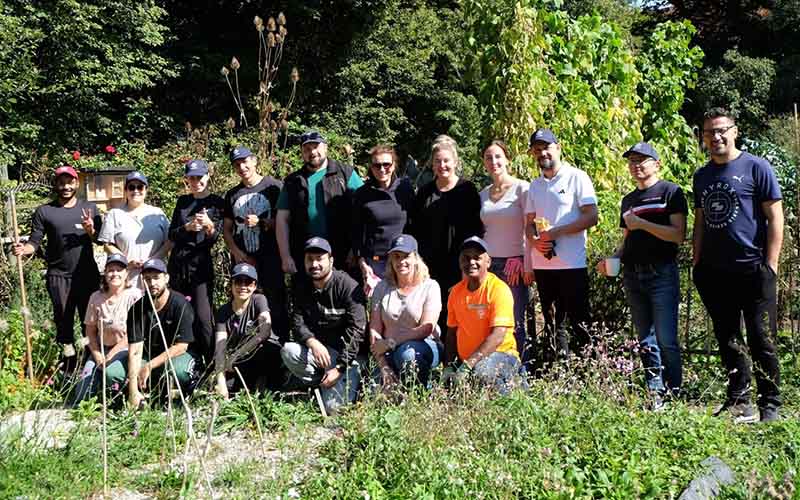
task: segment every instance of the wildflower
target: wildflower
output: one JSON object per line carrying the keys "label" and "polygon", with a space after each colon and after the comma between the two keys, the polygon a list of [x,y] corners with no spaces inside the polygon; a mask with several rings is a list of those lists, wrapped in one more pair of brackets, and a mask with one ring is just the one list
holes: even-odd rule
{"label": "wildflower", "polygon": [[81,154],[79,151],[73,151],[72,153],[72,157],[74,161],[80,160]]}
{"label": "wildflower", "polygon": [[277,24],[281,26],[284,26],[286,23],[286,18],[283,12],[280,12],[277,18]]}
{"label": "wildflower", "polygon": [[235,71],[239,69],[240,68],[240,64],[237,58],[235,57],[233,57],[230,64],[231,69],[232,69]]}
{"label": "wildflower", "polygon": [[229,73],[229,71],[227,67],[223,66],[220,71],[220,72],[222,75],[227,77]]}
{"label": "wildflower", "polygon": [[267,30],[271,32],[277,31],[276,30],[276,22],[274,18],[270,17],[267,22]]}
{"label": "wildflower", "polygon": [[115,147],[111,145],[107,145],[105,148],[105,152],[111,155],[115,155],[117,151],[116,151]]}
{"label": "wildflower", "polygon": [[297,83],[299,80],[299,72],[297,68],[298,67],[293,67],[290,74],[290,78],[292,82],[293,83]]}

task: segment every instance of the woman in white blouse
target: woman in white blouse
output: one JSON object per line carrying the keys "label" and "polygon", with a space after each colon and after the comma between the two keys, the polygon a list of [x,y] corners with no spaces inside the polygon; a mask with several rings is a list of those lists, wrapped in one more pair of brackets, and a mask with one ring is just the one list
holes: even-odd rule
{"label": "woman in white blouse", "polygon": [[385,386],[391,386],[401,378],[426,384],[431,370],[438,365],[442,354],[436,325],[442,306],[439,284],[429,276],[428,269],[419,254],[416,240],[410,235],[402,234],[392,241],[385,277],[377,286],[372,298],[372,309],[370,321],[371,352],[378,365],[381,383]]}
{"label": "woman in white blouse", "polygon": [[148,186],[148,180],[142,173],[135,171],[127,175],[125,183],[126,204],[111,210],[106,215],[97,240],[103,244],[107,254],[121,253],[128,259],[129,280],[133,286],[141,288],[139,277],[143,263],[152,257],[165,260],[172,246],[168,238],[169,221],[162,210],[145,202]]}
{"label": "woman in white blouse", "polygon": [[480,192],[481,206],[480,215],[486,230],[484,238],[489,247],[491,262],[490,271],[503,280],[511,289],[514,299],[515,337],[522,362],[528,361],[526,344],[525,311],[529,301],[529,287],[534,279],[531,261],[525,247],[525,206],[529,183],[514,177],[508,172],[509,156],[508,149],[504,142],[494,139],[483,151],[483,162],[486,170],[493,182]]}

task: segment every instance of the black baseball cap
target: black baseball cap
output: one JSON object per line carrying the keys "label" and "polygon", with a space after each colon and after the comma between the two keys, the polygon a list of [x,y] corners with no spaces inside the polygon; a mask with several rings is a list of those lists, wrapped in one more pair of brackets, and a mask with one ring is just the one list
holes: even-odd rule
{"label": "black baseball cap", "polygon": [[115,253],[110,255],[106,258],[105,266],[106,268],[109,264],[116,263],[121,264],[122,266],[127,268],[128,262],[125,256],[119,253]]}
{"label": "black baseball cap", "polygon": [[205,176],[209,171],[209,167],[206,161],[198,159],[193,159],[186,162],[184,167],[185,173],[183,174],[187,177],[193,176],[200,177]]}
{"label": "black baseball cap", "polygon": [[466,239],[461,243],[460,252],[468,248],[477,248],[486,253],[488,253],[488,246],[486,242],[481,238],[477,236],[473,236]]}
{"label": "black baseball cap", "polygon": [[250,278],[253,280],[258,281],[258,275],[256,269],[252,265],[245,263],[240,263],[235,266],[232,271],[231,276],[231,280],[242,276]]}
{"label": "black baseball cap", "polygon": [[145,175],[138,171],[133,171],[126,176],[125,183],[126,186],[132,181],[136,180],[142,182],[146,186],[148,186],[148,181]]}
{"label": "black baseball cap", "polygon": [[325,138],[320,132],[313,130],[306,132],[302,134],[300,140],[301,146],[310,143],[323,143],[328,144]]}
{"label": "black baseball cap", "polygon": [[255,156],[248,148],[240,145],[238,145],[231,151],[229,156],[230,158],[230,162],[232,163],[238,160],[247,158],[251,156]]}
{"label": "black baseball cap", "polygon": [[390,249],[389,253],[397,251],[405,253],[414,253],[418,252],[418,245],[417,241],[413,236],[406,234],[401,234],[392,240]]}
{"label": "black baseball cap", "polygon": [[161,273],[167,273],[167,269],[165,263],[161,259],[153,258],[154,259],[149,259],[143,264],[142,268],[142,272],[150,270],[155,270]]}
{"label": "black baseball cap", "polygon": [[304,248],[304,252],[308,253],[308,252],[316,250],[318,251],[320,250],[326,253],[332,253],[331,247],[329,243],[326,239],[319,237],[312,237],[306,241]]}
{"label": "black baseball cap", "polygon": [[632,154],[637,153],[642,155],[647,156],[656,160],[660,160],[659,156],[657,152],[653,146],[646,142],[638,142],[628,150],[621,156],[624,158],[628,158]]}
{"label": "black baseball cap", "polygon": [[529,143],[529,148],[533,146],[535,142],[544,142],[548,144],[558,143],[557,139],[553,132],[549,129],[545,128],[538,129],[531,135]]}

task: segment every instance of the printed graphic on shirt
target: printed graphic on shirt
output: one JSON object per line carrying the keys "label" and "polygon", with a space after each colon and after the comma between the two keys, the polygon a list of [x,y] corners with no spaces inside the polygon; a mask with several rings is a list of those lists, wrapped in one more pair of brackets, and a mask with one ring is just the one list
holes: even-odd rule
{"label": "printed graphic on shirt", "polygon": [[236,199],[233,206],[236,234],[243,242],[247,253],[255,253],[259,251],[260,245],[260,237],[261,229],[260,225],[249,227],[245,224],[245,217],[249,215],[256,215],[260,217],[271,212],[271,205],[266,196],[260,192],[244,193]]}
{"label": "printed graphic on shirt", "polygon": [[726,227],[732,223],[737,217],[740,210],[738,198],[735,190],[729,181],[725,180],[721,180],[713,183],[706,187],[701,193],[701,199],[704,212],[705,222],[706,226],[716,229],[721,229]]}

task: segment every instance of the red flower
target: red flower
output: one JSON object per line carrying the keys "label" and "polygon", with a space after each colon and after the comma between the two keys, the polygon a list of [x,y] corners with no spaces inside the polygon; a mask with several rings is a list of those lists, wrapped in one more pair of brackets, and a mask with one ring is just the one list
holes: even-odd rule
{"label": "red flower", "polygon": [[114,146],[110,145],[109,145],[105,147],[105,152],[111,155],[113,155],[117,152]]}
{"label": "red flower", "polygon": [[80,160],[81,155],[79,151],[73,151],[72,153],[72,157],[75,161]]}

